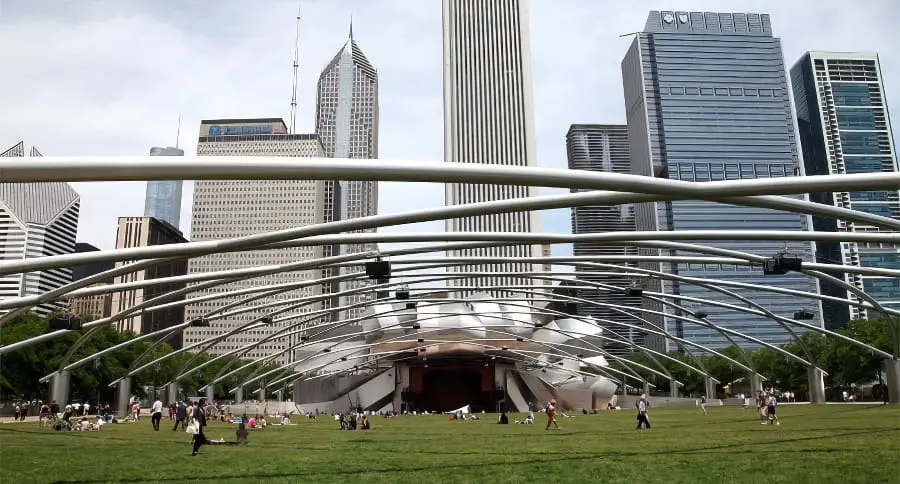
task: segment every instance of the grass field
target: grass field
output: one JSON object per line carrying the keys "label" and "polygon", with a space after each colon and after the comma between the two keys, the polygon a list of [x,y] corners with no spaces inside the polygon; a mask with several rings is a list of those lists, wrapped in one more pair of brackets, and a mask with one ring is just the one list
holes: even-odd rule
{"label": "grass field", "polygon": [[[496,425],[496,415],[487,414],[481,421],[449,422],[446,416],[406,416],[388,420],[375,416],[372,430],[339,432],[331,419],[306,420],[295,417],[296,426],[251,430],[249,446],[205,446],[199,456],[190,456],[189,434],[165,429],[154,433],[147,418],[135,424],[107,425],[102,432],[55,432],[30,423],[0,424],[0,482],[32,483],[183,482],[237,483],[298,482],[333,483],[380,482],[402,483],[509,482],[573,483],[580,482],[700,483],[752,482],[781,483],[900,483],[900,407],[857,405],[783,405],[779,410],[781,426],[760,426],[753,411],[730,407],[714,407],[706,417],[696,409],[653,409],[651,431],[635,432],[632,411],[611,412],[560,420],[561,430],[545,432],[543,415],[537,415],[537,425]],[[235,426],[216,422],[208,426],[207,437],[234,440]]]}

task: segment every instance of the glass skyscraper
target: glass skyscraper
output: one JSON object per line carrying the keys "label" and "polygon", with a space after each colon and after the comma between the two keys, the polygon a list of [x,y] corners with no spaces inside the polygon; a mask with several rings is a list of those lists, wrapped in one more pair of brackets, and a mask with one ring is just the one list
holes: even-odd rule
{"label": "glass skyscraper", "polygon": [[[378,72],[353,38],[353,30],[351,24],[348,37],[343,46],[321,72],[317,85],[316,120],[316,131],[322,143],[325,156],[335,158],[378,159],[379,108],[378,99]],[[329,222],[378,215],[378,181],[339,181],[325,180],[324,222]],[[345,246],[327,246],[322,249],[325,256],[378,250],[376,244],[350,244]],[[366,291],[328,301],[325,304],[343,306],[351,305],[371,298],[371,292]],[[331,292],[358,289],[369,284],[365,279],[327,284],[325,290]],[[357,307],[332,316],[343,319],[356,317],[362,314],[366,308]],[[343,274],[361,271],[363,267],[347,267],[340,269]],[[322,277],[336,276],[337,268],[325,268]],[[347,331],[359,329],[347,326]],[[376,232],[372,228],[364,232]]]}
{"label": "glass skyscraper", "polygon": [[[643,31],[637,34],[622,63],[622,68],[633,174],[699,182],[801,175],[790,100],[780,41],[773,37],[768,14],[667,11],[651,11]],[[692,200],[636,204],[635,217],[638,230],[809,230],[809,216],[763,209]],[[719,301],[747,308],[741,300],[693,283],[655,279],[647,289],[663,292],[691,313],[699,313],[711,322],[772,343],[788,343],[791,334],[772,318],[715,306],[705,301]],[[764,277],[761,268],[710,264],[656,264],[656,269],[678,275],[781,287],[816,293],[818,282],[798,273]],[[712,329],[677,319],[683,309],[644,301],[647,308],[666,312],[667,317],[644,316],[673,334],[712,347],[731,346],[732,340]],[[768,292],[731,288],[777,315],[791,319],[801,309],[815,313],[815,320],[805,322],[820,325],[821,307],[817,300]],[[812,261],[813,244],[804,241],[697,241],[702,244],[767,256],[783,252]],[[648,346],[671,350],[672,343],[648,334]],[[670,250],[641,249],[643,254],[694,255]],[[734,343],[753,348],[751,341],[733,337]],[[705,302],[678,300],[678,296],[692,297]]]}
{"label": "glass skyscraper", "polygon": [[[875,53],[808,52],[790,69],[806,175],[821,175],[850,173],[895,172],[898,167],[878,57]],[[820,262],[896,269],[900,269],[900,247],[884,244],[847,242],[847,243],[817,243],[817,257]],[[810,195],[813,200],[820,203],[867,212],[872,214],[900,219],[900,190],[880,190],[876,191],[818,193]],[[888,277],[870,277],[848,274],[844,276],[846,282],[864,291],[886,306],[900,307],[900,279]],[[825,324],[828,329],[845,327],[849,320],[869,317],[866,309],[825,302]],[[877,227],[825,218],[814,217],[814,229],[820,231],[879,231]],[[834,285],[823,283],[822,289],[826,294],[859,301],[854,294]]]}
{"label": "glass skyscraper", "polygon": [[[147,181],[144,216],[162,220],[179,230],[183,181],[165,180]],[[178,148],[170,147],[152,147],[149,156],[184,156],[184,151]]]}

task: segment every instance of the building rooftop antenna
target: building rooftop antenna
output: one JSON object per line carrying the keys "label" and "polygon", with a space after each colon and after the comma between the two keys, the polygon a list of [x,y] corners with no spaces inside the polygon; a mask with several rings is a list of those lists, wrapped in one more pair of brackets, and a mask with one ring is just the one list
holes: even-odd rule
{"label": "building rooftop antenna", "polygon": [[177,126],[176,139],[175,148],[179,148],[180,136],[180,130],[181,126],[182,116],[183,115],[179,114],[178,119]]}
{"label": "building rooftop antenna", "polygon": [[293,82],[291,104],[290,134],[295,134],[296,126],[296,116],[297,98],[298,80],[299,54],[300,21],[301,21],[299,0],[296,21],[295,47],[293,61]]}

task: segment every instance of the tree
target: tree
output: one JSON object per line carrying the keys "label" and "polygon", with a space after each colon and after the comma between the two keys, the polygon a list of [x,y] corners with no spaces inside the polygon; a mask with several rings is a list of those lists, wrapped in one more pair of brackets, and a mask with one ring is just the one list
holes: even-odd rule
{"label": "tree", "polygon": [[[48,399],[49,385],[39,384],[39,379],[58,370],[63,357],[84,331],[72,331],[52,340],[6,353],[0,358],[0,399]],[[115,388],[109,388],[110,383],[125,375],[129,367],[143,364],[175,351],[170,345],[164,343],[157,346],[138,363],[137,358],[147,351],[152,343],[148,341],[138,341],[103,356],[70,372],[71,401],[113,402],[115,398]],[[139,397],[145,397],[144,387],[157,387],[174,379],[192,357],[197,356],[190,366],[195,366],[211,360],[215,356],[204,354],[181,353],[133,376],[131,389]],[[26,313],[16,317],[4,325],[0,334],[0,344],[6,345],[50,332],[49,319]],[[121,332],[109,325],[96,330],[92,337],[73,354],[70,361],[74,362],[103,350],[136,338],[133,332]],[[186,393],[197,394],[200,383],[209,381],[228,363],[235,369],[248,361],[223,358],[199,370],[199,378],[186,378],[179,382]],[[225,398],[229,390],[248,377],[253,370],[261,367],[260,372],[276,368],[272,363],[246,369],[214,386],[215,396]]]}

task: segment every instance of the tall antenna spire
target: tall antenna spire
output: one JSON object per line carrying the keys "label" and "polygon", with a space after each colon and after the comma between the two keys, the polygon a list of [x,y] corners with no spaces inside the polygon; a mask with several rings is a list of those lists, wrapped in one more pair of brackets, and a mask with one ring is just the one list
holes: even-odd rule
{"label": "tall antenna spire", "polygon": [[300,22],[301,19],[300,12],[299,0],[298,1],[298,7],[296,19],[296,27],[295,48],[293,62],[293,83],[291,105],[290,134],[295,134],[296,126],[297,91],[298,87],[299,50]]}
{"label": "tall antenna spire", "polygon": [[353,40],[353,20],[352,13],[350,17],[349,32],[349,39],[352,40]]}
{"label": "tall antenna spire", "polygon": [[176,139],[175,148],[179,148],[180,134],[180,130],[182,118],[182,116],[180,113],[178,117],[177,128]]}

